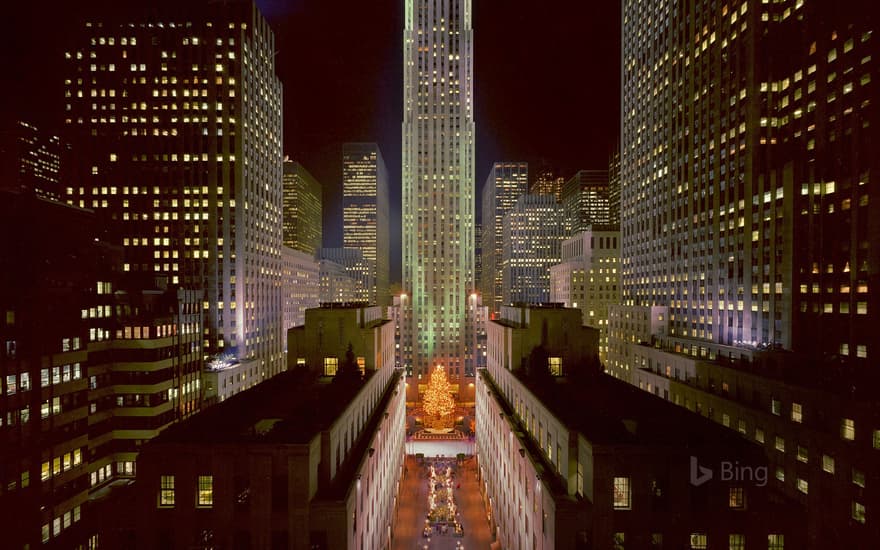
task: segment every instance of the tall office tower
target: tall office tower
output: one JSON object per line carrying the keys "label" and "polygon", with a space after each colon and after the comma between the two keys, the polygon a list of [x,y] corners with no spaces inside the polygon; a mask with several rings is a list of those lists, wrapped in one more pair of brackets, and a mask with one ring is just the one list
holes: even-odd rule
{"label": "tall office tower", "polygon": [[550,294],[550,268],[561,261],[561,246],[566,237],[563,209],[551,195],[522,195],[517,201],[513,209],[503,217],[503,252],[500,267],[503,282],[501,300],[505,306],[514,303],[540,304],[549,302]]}
{"label": "tall office tower", "polygon": [[481,293],[483,289],[482,283],[483,269],[482,234],[482,222],[475,223],[474,240],[474,257],[475,259],[474,266],[475,279],[477,288]]}
{"label": "tall office tower", "polygon": [[60,186],[61,176],[62,156],[68,156],[70,145],[62,141],[60,137],[42,132],[30,123],[15,120],[5,124],[0,131],[0,187],[8,189],[23,190],[40,197],[57,200],[61,200],[61,190]]}
{"label": "tall office tower", "polygon": [[502,276],[501,265],[503,253],[503,217],[512,210],[521,196],[528,193],[528,165],[524,162],[497,162],[493,166],[484,184],[482,194],[482,248],[483,259],[481,289],[484,303],[490,309],[490,313],[498,313],[502,304]]}
{"label": "tall office tower", "polygon": [[548,166],[540,168],[533,181],[529,189],[529,194],[549,194],[554,196],[557,201],[561,203],[562,195],[562,190],[565,183],[565,178],[559,174],[556,170]]}
{"label": "tall office tower", "polygon": [[343,247],[362,250],[364,259],[372,264],[372,279],[376,282],[372,287],[368,302],[387,306],[390,302],[390,253],[388,173],[379,146],[374,143],[344,143],[343,148]]}
{"label": "tall office tower", "polygon": [[320,248],[316,257],[320,260],[329,260],[344,267],[346,273],[354,282],[354,294],[352,300],[375,305],[376,289],[373,268],[374,264],[365,258],[362,250],[357,248]]}
{"label": "tall office tower", "polygon": [[322,185],[299,163],[285,158],[283,165],[283,244],[290,248],[311,254],[315,254],[322,245]]}
{"label": "tall office tower", "polygon": [[608,174],[609,184],[609,212],[610,224],[619,227],[620,221],[620,187],[621,183],[620,174],[620,149],[619,143],[610,157],[609,162]]}
{"label": "tall office tower", "polygon": [[77,29],[72,49],[65,54],[68,61],[65,81],[66,125],[76,149],[84,156],[79,185],[66,188],[65,199],[73,205],[95,209],[105,220],[117,245],[124,246],[124,270],[145,279],[164,274],[175,284],[204,291],[205,354],[234,353],[239,357],[258,359],[262,378],[283,370],[282,309],[279,283],[282,211],[281,84],[274,71],[275,50],[273,33],[252,2],[213,3],[209,9],[195,3],[165,4],[160,7],[119,7],[113,12],[103,12]]}
{"label": "tall office tower", "polygon": [[611,221],[609,194],[609,175],[607,170],[581,170],[566,181],[562,191],[562,204],[565,212],[567,227],[569,235],[588,230],[592,224],[603,225],[608,225]]}
{"label": "tall office tower", "polygon": [[[868,211],[880,198],[876,131],[878,120],[876,77],[880,61],[875,10],[820,1],[689,3],[623,1],[621,190],[623,307],[613,313],[621,338],[609,337],[612,373],[699,411],[710,402],[709,412],[764,446],[788,495],[808,502],[810,548],[876,546],[880,531],[865,515],[880,505],[879,494],[863,490],[862,472],[880,445],[876,393],[878,345],[873,333],[880,322],[877,268],[880,263],[880,221]],[[798,461],[812,466],[797,470],[782,452],[787,440],[796,447]],[[653,346],[639,346],[628,325],[641,332]],[[754,378],[741,378],[746,363]]]}
{"label": "tall office tower", "polygon": [[410,297],[405,321],[411,325],[413,363],[418,376],[437,363],[444,365],[454,382],[461,375],[465,353],[467,297],[475,288],[473,244],[475,216],[474,191],[473,36],[471,25],[471,0],[405,0],[403,119],[402,127],[402,236],[404,289]]}
{"label": "tall office tower", "polygon": [[550,267],[550,302],[563,303],[565,307],[581,309],[584,324],[599,329],[599,357],[604,363],[608,349],[608,307],[619,303],[620,294],[618,265],[620,256],[619,241],[619,231],[613,226],[593,226],[591,230],[578,233],[563,242],[561,252],[562,262]]}

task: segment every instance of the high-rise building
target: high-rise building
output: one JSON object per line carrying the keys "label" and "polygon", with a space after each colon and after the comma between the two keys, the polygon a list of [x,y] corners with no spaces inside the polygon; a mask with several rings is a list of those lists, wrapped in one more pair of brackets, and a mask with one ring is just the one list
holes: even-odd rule
{"label": "high-rise building", "polygon": [[[875,266],[880,262],[880,226],[868,210],[878,197],[876,76],[880,60],[875,16],[854,6],[792,0],[769,3],[748,0],[723,4],[623,1],[621,184],[621,277],[623,305],[615,309],[609,343],[609,372],[735,429],[764,448],[787,496],[808,502],[808,548],[876,546],[880,533],[865,511],[880,506],[878,494],[864,488],[862,472],[880,444],[876,420],[877,341],[874,335],[880,309]],[[649,322],[660,330],[646,331]]]}
{"label": "high-rise building", "polygon": [[[56,135],[50,135],[40,131],[35,126],[24,121],[11,121],[0,128],[0,187],[15,190],[24,190],[40,197],[56,200],[61,200],[61,178],[62,156],[69,157],[70,145]],[[64,163],[65,167],[69,166],[69,161]]]}
{"label": "high-rise building", "polygon": [[66,127],[83,165],[77,185],[66,186],[64,197],[70,204],[94,209],[106,223],[115,244],[124,247],[124,271],[142,279],[164,274],[172,283],[204,292],[205,355],[228,353],[259,360],[262,378],[283,370],[282,309],[279,283],[282,225],[281,85],[274,70],[275,49],[273,31],[252,2],[225,2],[206,7],[197,3],[163,3],[160,7],[126,6],[91,18],[75,31],[71,49],[66,52],[67,68],[64,82]]}
{"label": "high-rise building", "polygon": [[561,261],[561,245],[566,237],[563,210],[552,195],[521,195],[514,206],[503,218],[503,253],[500,265],[503,285],[501,300],[504,305],[515,303],[542,304],[550,301],[550,268]]}
{"label": "high-rise building", "polygon": [[620,221],[620,187],[621,183],[620,176],[620,149],[618,144],[612,153],[609,160],[608,176],[609,180],[609,198],[610,224],[619,227]]}
{"label": "high-rise building", "polygon": [[373,262],[367,260],[364,256],[363,250],[359,248],[323,248],[319,249],[317,256],[318,260],[328,260],[336,264],[343,266],[346,273],[354,282],[354,293],[352,300],[375,305],[376,291],[376,286],[374,277]]}
{"label": "high-rise building", "polygon": [[592,225],[607,225],[611,223],[612,216],[610,211],[609,190],[609,175],[607,170],[581,170],[567,180],[562,190],[562,204],[565,212],[567,228],[570,235],[578,232],[585,231]]}
{"label": "high-rise building", "polygon": [[283,244],[290,248],[311,254],[315,254],[322,245],[322,185],[299,163],[285,158],[283,165]]}
{"label": "high-rise building", "polygon": [[328,303],[348,303],[358,301],[358,282],[346,268],[346,266],[329,259],[320,259],[319,262],[319,304]]}
{"label": "high-rise building", "polygon": [[503,253],[503,222],[505,215],[512,210],[521,196],[528,193],[528,164],[523,162],[497,162],[493,166],[484,184],[482,194],[482,277],[481,286],[483,301],[492,313],[498,313],[502,304],[503,285],[501,268]]}
{"label": "high-rise building", "polygon": [[619,279],[619,231],[612,227],[593,226],[591,230],[578,233],[563,242],[561,249],[562,262],[550,267],[550,301],[564,304],[566,307],[580,309],[583,315],[583,324],[599,329],[599,359],[605,361],[608,349],[608,307],[619,303],[620,294]]}
{"label": "high-rise building", "polygon": [[402,214],[403,284],[410,307],[403,320],[412,326],[412,359],[418,376],[434,365],[442,364],[455,382],[462,373],[465,358],[467,297],[474,289],[474,170],[473,39],[471,0],[406,0],[403,67],[404,76],[402,140]]}
{"label": "high-rise building", "polygon": [[562,196],[562,190],[566,180],[554,168],[547,166],[543,166],[537,172],[529,190],[529,194],[548,194],[552,195],[556,198],[557,202],[561,202]]}
{"label": "high-rise building", "polygon": [[305,309],[318,307],[320,282],[319,273],[319,263],[314,256],[301,251],[294,250],[284,246],[282,250],[282,290],[284,306],[284,333],[290,328],[302,325],[305,321]]}
{"label": "high-rise building", "polygon": [[372,265],[371,277],[375,282],[370,291],[368,302],[387,306],[390,302],[390,232],[388,173],[380,149],[376,143],[344,143],[343,148],[343,244],[345,248],[361,249],[364,259]]}

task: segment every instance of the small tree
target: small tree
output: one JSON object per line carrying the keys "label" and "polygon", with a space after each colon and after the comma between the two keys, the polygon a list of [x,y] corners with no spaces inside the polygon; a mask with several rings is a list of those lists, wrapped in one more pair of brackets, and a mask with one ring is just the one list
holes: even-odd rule
{"label": "small tree", "polygon": [[362,381],[362,375],[359,369],[353,350],[352,344],[349,343],[344,357],[334,377],[334,382],[347,384],[349,383],[353,384]]}

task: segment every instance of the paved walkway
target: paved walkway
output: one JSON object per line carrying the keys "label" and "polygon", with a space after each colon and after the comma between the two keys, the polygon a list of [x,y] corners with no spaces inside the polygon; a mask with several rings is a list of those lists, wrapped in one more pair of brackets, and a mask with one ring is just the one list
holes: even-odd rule
{"label": "paved walkway", "polygon": [[480,497],[478,483],[475,477],[475,460],[470,458],[456,468],[456,482],[461,487],[455,490],[454,497],[459,510],[464,533],[464,537],[457,537],[451,534],[439,534],[435,532],[428,539],[422,536],[428,509],[428,467],[419,465],[414,457],[408,456],[406,462],[407,475],[402,484],[401,497],[397,523],[394,533],[393,550],[455,550],[459,542],[465,550],[488,550],[492,541],[485,510]]}

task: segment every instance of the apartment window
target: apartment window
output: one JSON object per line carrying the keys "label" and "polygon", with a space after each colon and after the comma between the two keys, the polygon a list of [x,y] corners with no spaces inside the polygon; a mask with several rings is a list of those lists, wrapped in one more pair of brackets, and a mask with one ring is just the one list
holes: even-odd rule
{"label": "apartment window", "polygon": [[213,507],[213,476],[209,475],[200,475],[198,478],[198,486],[197,507]]}
{"label": "apartment window", "polygon": [[841,420],[841,437],[842,439],[851,441],[854,440],[855,432],[854,420],[845,418]]}
{"label": "apartment window", "polygon": [[755,438],[757,442],[764,443],[765,441],[765,435],[763,429],[759,428],[756,428],[755,434]]}
{"label": "apartment window", "polygon": [[807,480],[801,478],[797,478],[796,483],[797,490],[805,494],[808,494],[808,484]]}
{"label": "apartment window", "polygon": [[791,415],[791,419],[793,422],[800,423],[802,422],[802,405],[798,403],[792,403]]}
{"label": "apartment window", "polygon": [[577,466],[577,494],[582,497],[584,496],[584,473],[583,466],[579,460]]}
{"label": "apartment window", "polygon": [[335,376],[338,366],[338,357],[324,357],[324,376]]}
{"label": "apartment window", "polygon": [[730,427],[730,417],[727,413],[723,413],[722,416],[722,422],[723,426],[728,427]]}
{"label": "apartment window", "polygon": [[865,485],[865,475],[863,471],[853,468],[852,471],[852,480],[853,484],[864,489]]}
{"label": "apartment window", "polygon": [[562,374],[561,365],[562,361],[561,357],[549,357],[548,360],[549,370],[553,376],[561,376]]}
{"label": "apartment window", "polygon": [[768,550],[784,550],[784,534],[768,534]]}
{"label": "apartment window", "polygon": [[745,496],[743,487],[729,487],[729,507],[733,509],[745,509]]}
{"label": "apartment window", "polygon": [[737,428],[738,432],[742,434],[746,434],[746,425],[745,421],[740,419],[737,424]]}
{"label": "apartment window", "polygon": [[162,475],[160,478],[159,507],[174,507],[175,503],[175,477],[172,475]]}
{"label": "apartment window", "polygon": [[365,375],[365,358],[363,357],[357,357],[356,361],[357,363],[358,368],[362,375]]}
{"label": "apartment window", "polygon": [[777,467],[775,471],[775,476],[778,481],[783,482],[785,481],[785,471],[783,467]]}
{"label": "apartment window", "polygon": [[692,533],[690,536],[690,549],[695,550],[699,549],[704,550],[708,548],[707,543],[707,535],[704,533]]}
{"label": "apartment window", "polygon": [[729,534],[729,550],[745,550],[745,536],[742,534]]}
{"label": "apartment window", "polygon": [[629,477],[614,477],[613,482],[613,508],[620,510],[627,510],[631,509],[631,486]]}
{"label": "apartment window", "polygon": [[822,467],[823,471],[834,475],[835,469],[835,462],[834,458],[828,455],[822,455]]}
{"label": "apartment window", "polygon": [[852,503],[852,519],[859,523],[864,524],[866,520],[866,513],[864,505],[858,502],[854,501]]}
{"label": "apartment window", "polygon": [[625,533],[621,532],[616,532],[613,536],[613,550],[625,550]]}

